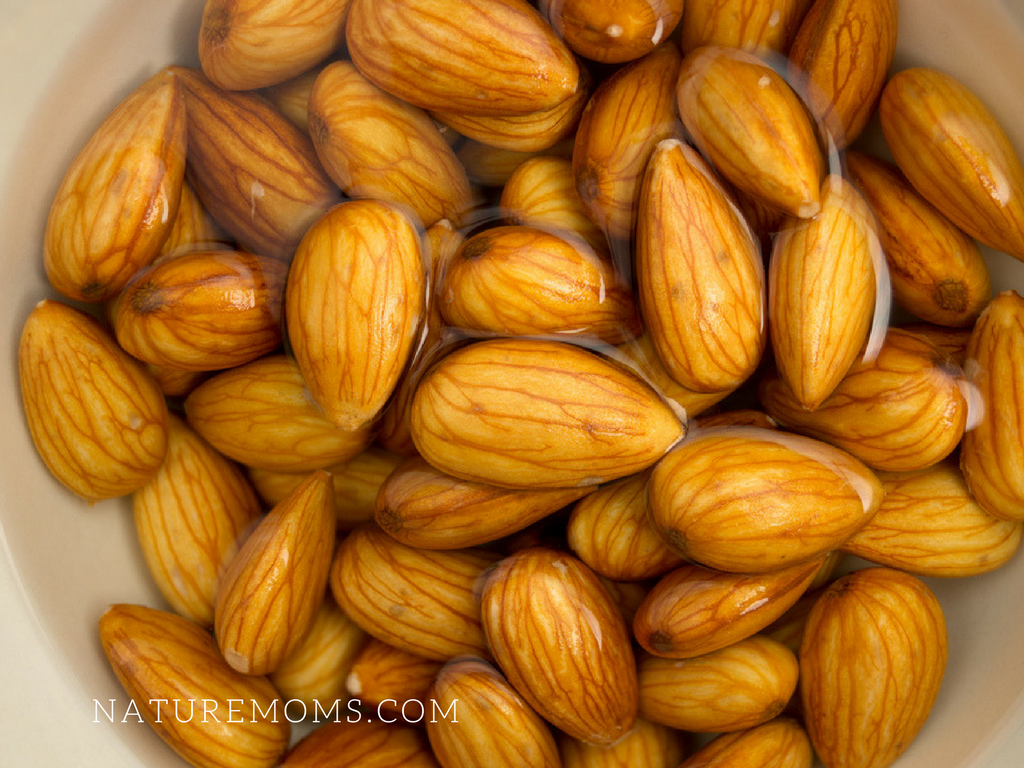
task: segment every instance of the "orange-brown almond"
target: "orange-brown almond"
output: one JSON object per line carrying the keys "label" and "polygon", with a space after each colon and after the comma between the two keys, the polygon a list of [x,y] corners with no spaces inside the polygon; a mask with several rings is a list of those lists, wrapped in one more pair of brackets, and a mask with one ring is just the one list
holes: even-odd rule
{"label": "orange-brown almond", "polygon": [[305,134],[309,132],[308,120],[309,114],[308,108],[310,92],[324,65],[312,68],[303,73],[279,83],[261,90],[261,94],[267,98],[276,108],[283,115]]}
{"label": "orange-brown almond", "polygon": [[688,0],[684,3],[681,25],[681,43],[684,54],[704,45],[717,45],[765,52],[786,53],[812,0],[765,0],[755,3],[744,0]]}
{"label": "orange-brown almond", "polygon": [[269,674],[299,648],[313,625],[325,594],[335,541],[334,509],[329,476],[320,470],[312,472],[305,481],[265,516],[246,540],[228,567],[218,591],[215,607],[215,631],[221,652],[232,667],[246,674]]}
{"label": "orange-brown almond", "polygon": [[[788,648],[795,654],[799,653],[800,646],[807,619],[814,604],[823,590],[812,585],[789,609],[759,634],[781,643]],[[799,703],[799,696],[790,702],[791,705]]]}
{"label": "orange-brown almond", "polygon": [[676,768],[686,756],[688,741],[686,734],[639,717],[630,731],[613,745],[607,746],[589,744],[562,734],[559,743],[559,747],[563,768]]}
{"label": "orange-brown almond", "polygon": [[171,223],[167,236],[161,247],[157,259],[172,256],[188,251],[220,247],[226,249],[230,247],[228,236],[214,220],[198,197],[189,181],[185,178],[182,183],[180,199],[175,217]]}
{"label": "orange-brown almond", "polygon": [[693,425],[694,429],[702,429],[714,427],[743,426],[771,429],[777,428],[778,424],[766,412],[756,409],[736,409],[703,415],[696,418]]}
{"label": "orange-brown almond", "polygon": [[114,672],[146,722],[182,758],[198,768],[272,768],[289,745],[290,727],[277,691],[265,677],[244,675],[231,668],[220,655],[215,639],[206,629],[178,615],[142,606],[121,604],[110,606],[99,620],[100,642]]}
{"label": "orange-brown almond", "polygon": [[811,742],[802,726],[794,720],[786,718],[777,718],[769,722],[746,731],[720,735],[683,762],[678,768],[734,768],[738,766],[757,766],[761,768],[811,768],[814,758]]}
{"label": "orange-brown almond", "polygon": [[90,502],[134,493],[154,476],[163,462],[167,445],[167,409],[164,398],[152,377],[118,346],[112,335],[92,316],[55,300],[42,300],[32,309],[22,329],[18,350],[18,369],[23,410],[35,447],[50,472],[71,491]]}
{"label": "orange-brown almond", "polygon": [[488,575],[481,597],[483,624],[492,654],[510,683],[537,712],[566,734],[591,744],[612,744],[631,730],[637,713],[637,686],[636,667],[627,627],[615,603],[596,575],[579,559],[558,550],[539,547],[523,550],[500,561]]}
{"label": "orange-brown almond", "polygon": [[375,711],[400,711],[405,702],[417,701],[429,710],[429,691],[444,662],[425,658],[398,648],[370,636],[353,660],[346,682],[347,692]]}
{"label": "orange-brown almond", "polygon": [[312,731],[288,751],[277,768],[334,768],[342,764],[347,768],[441,768],[433,756],[426,736],[421,729],[401,723],[390,724],[370,717],[356,719],[356,714],[349,714],[335,721],[329,721]]}
{"label": "orange-brown almond", "polygon": [[930,342],[943,353],[949,356],[955,364],[963,369],[966,364],[966,352],[973,327],[963,328],[953,328],[920,322],[912,322],[899,325],[899,329],[921,336]]}
{"label": "orange-brown almond", "polygon": [[411,425],[413,439],[422,456],[439,469],[457,477],[505,487],[551,488],[598,484],[641,471],[658,460],[686,431],[673,410],[647,385],[631,373],[589,351],[563,342],[529,339],[494,339],[468,344],[442,359],[421,381],[412,404]]}
{"label": "orange-brown almond", "polygon": [[684,5],[683,0],[571,0],[542,0],[540,7],[554,29],[573,51],[588,59],[605,63],[621,63],[635,60],[647,54],[672,35],[680,21]]}
{"label": "orange-brown almond", "polygon": [[507,181],[518,166],[526,160],[542,154],[568,158],[572,157],[574,143],[572,138],[568,138],[545,150],[531,152],[498,148],[476,141],[468,139],[460,143],[456,150],[456,154],[464,166],[471,181],[487,187],[500,187]]}
{"label": "orange-brown almond", "polygon": [[186,396],[197,386],[209,376],[209,372],[199,371],[186,371],[168,368],[147,363],[143,366],[157,384],[162,393],[166,396],[172,398],[182,398]]}

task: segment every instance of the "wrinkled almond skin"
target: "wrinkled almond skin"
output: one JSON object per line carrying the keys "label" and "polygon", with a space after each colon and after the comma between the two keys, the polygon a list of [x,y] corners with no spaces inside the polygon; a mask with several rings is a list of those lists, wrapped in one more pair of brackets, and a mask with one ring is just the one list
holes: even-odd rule
{"label": "wrinkled almond skin", "polygon": [[897,0],[816,0],[808,11],[788,52],[788,78],[807,103],[810,111],[837,149],[843,149],[858,138],[873,115],[880,95],[888,77],[895,51],[898,26]]}
{"label": "wrinkled almond skin", "polygon": [[457,706],[458,721],[440,716],[426,719],[426,732],[438,762],[445,768],[459,768],[488,765],[497,768],[518,768],[525,765],[540,768],[561,768],[557,745],[548,724],[532,709],[493,665],[480,659],[460,659],[447,664],[439,673],[428,696],[436,711],[445,712]]}
{"label": "wrinkled almond skin", "polygon": [[909,746],[926,719],[939,692],[947,657],[947,637],[942,609],[934,595],[918,578],[900,571],[880,567],[857,570],[835,581],[818,600],[809,615],[800,650],[800,688],[806,726],[814,747],[825,764],[839,768],[885,768]]}
{"label": "wrinkled almond skin", "polygon": [[674,43],[665,43],[644,57],[617,70],[597,88],[583,113],[575,138],[572,155],[573,175],[579,197],[588,216],[611,240],[629,240],[635,228],[639,193],[645,167],[654,148],[661,140],[682,135],[674,101],[675,75],[682,59]]}
{"label": "wrinkled almond skin", "polygon": [[812,217],[820,210],[820,185],[823,163],[813,126],[798,97],[781,76],[752,53],[720,46],[705,46],[689,53],[684,59],[679,74],[676,91],[679,114],[693,143],[728,182],[759,200],[796,217]]}
{"label": "wrinkled almond skin", "polygon": [[[143,606],[122,604],[109,607],[98,622],[101,644],[115,674],[141,714],[159,736],[183,758],[198,768],[271,768],[288,746],[290,727],[277,692],[265,677],[245,675],[235,671],[224,661],[210,632],[183,617]],[[173,709],[175,702],[181,707],[176,714]]]}
{"label": "wrinkled almond skin", "polygon": [[972,332],[966,353],[966,366],[971,384],[977,389],[984,408],[976,426],[965,433],[961,451],[961,466],[972,495],[987,512],[1003,520],[1024,521],[1024,390],[1024,299],[1015,291],[1005,291],[997,295],[982,314]]}
{"label": "wrinkled almond skin", "polygon": [[346,688],[349,694],[359,699],[364,705],[377,710],[400,711],[401,705],[408,701],[418,701],[429,709],[428,695],[435,679],[445,662],[425,658],[395,647],[373,637],[369,637],[354,659],[346,680]]}
{"label": "wrinkled almond skin", "polygon": [[881,267],[883,258],[872,211],[854,187],[839,176],[829,176],[822,185],[821,213],[810,222],[790,221],[774,242],[769,270],[769,321],[771,344],[779,374],[792,389],[803,409],[814,410],[828,397],[862,352],[871,331],[876,305],[876,268]]}
{"label": "wrinkled almond skin", "polygon": [[450,326],[510,336],[527,335],[594,338],[609,344],[621,343],[640,333],[640,321],[631,291],[608,259],[574,235],[521,226],[498,226],[468,237],[447,267],[439,292],[439,310]]}
{"label": "wrinkled almond skin", "polygon": [[877,470],[902,471],[923,468],[942,460],[956,448],[967,424],[968,408],[963,371],[926,339],[899,329],[889,329],[876,358],[870,360],[863,358],[854,365],[828,398],[811,413],[805,410],[789,387],[779,377],[769,372],[761,382],[759,395],[764,408],[780,425],[831,443]]}
{"label": "wrinkled almond skin", "polygon": [[471,206],[471,192],[467,174],[453,151],[425,112],[390,95],[365,78],[350,61],[334,61],[321,71],[309,96],[308,123],[313,144],[326,171],[346,195],[355,198],[370,198],[409,207],[423,226],[430,226],[442,218],[458,222]]}
{"label": "wrinkled almond skin", "polygon": [[558,34],[573,51],[590,60],[606,63],[621,63],[635,60],[647,54],[672,35],[679,23],[684,5],[683,0],[542,0],[540,8]]}
{"label": "wrinkled almond skin", "polygon": [[167,408],[162,394],[152,377],[117,345],[113,337],[90,315],[55,300],[43,300],[33,308],[22,329],[18,351],[18,367],[23,410],[37,451],[52,474],[73,493],[91,502],[133,493],[155,475],[164,459],[167,445]]}
{"label": "wrinkled almond skin", "polygon": [[457,477],[505,487],[555,488],[598,484],[641,471],[655,462],[686,431],[673,412],[649,387],[628,372],[584,349],[560,342],[528,339],[498,339],[477,342],[446,355],[420,383],[412,404],[411,425],[413,439],[422,456],[439,469]]}
{"label": "wrinkled almond skin", "polygon": [[879,235],[888,265],[894,301],[924,321],[952,327],[971,326],[991,298],[991,284],[987,265],[976,243],[919,195],[894,165],[852,149],[845,156],[851,177],[875,213],[879,224]]}
{"label": "wrinkled almond skin", "polygon": [[684,565],[661,578],[648,594],[636,613],[633,628],[636,639],[645,650],[656,656],[667,658],[693,658],[724,648],[764,629],[793,605],[808,587],[820,569],[820,560],[765,574],[735,574],[718,572],[698,565]]}
{"label": "wrinkled almond skin", "polygon": [[963,84],[948,75],[933,69],[918,67],[901,71],[891,78],[884,89],[878,111],[885,140],[898,166],[921,195],[970,236],[1024,261],[1024,168],[1010,141],[988,108]]}
{"label": "wrinkled almond skin", "polygon": [[251,467],[290,472],[307,472],[349,460],[362,452],[371,441],[372,435],[368,427],[349,431],[340,429],[329,421],[311,399],[300,371],[292,357],[281,354],[268,356],[239,367],[220,372],[195,388],[184,401],[185,411],[189,424],[220,452],[234,460]]}
{"label": "wrinkled almond skin", "polygon": [[681,25],[681,43],[684,54],[703,45],[717,45],[759,51],[771,51],[784,54],[788,49],[806,12],[813,0],[764,0],[752,3],[747,0],[688,0],[684,3]]}
{"label": "wrinkled almond skin", "polygon": [[218,590],[215,608],[215,632],[221,652],[232,667],[243,673],[260,675],[274,672],[299,647],[312,627],[324,598],[335,542],[334,510],[329,475],[319,470],[310,474],[307,479],[263,518],[230,563]]}
{"label": "wrinkled almond skin", "polygon": [[347,27],[347,44],[353,63],[380,88],[416,106],[433,110],[449,110],[472,114],[510,115],[528,113],[554,107],[574,95],[579,84],[580,70],[571,52],[531,5],[519,0],[353,0]]}
{"label": "wrinkled almond skin", "polygon": [[640,713],[643,717],[679,730],[697,733],[722,733],[748,729],[769,721],[783,711],[797,687],[799,665],[795,654],[781,643],[756,634],[720,650],[692,659],[668,659],[650,656],[642,659],[639,666]]}
{"label": "wrinkled almond skin", "polygon": [[676,768],[686,755],[688,741],[685,734],[638,717],[632,729],[612,746],[592,745],[564,735],[560,738],[559,749],[563,768]]}
{"label": "wrinkled almond skin", "polygon": [[140,546],[152,576],[163,596],[177,613],[204,626],[212,626],[217,589],[224,571],[262,512],[256,493],[240,469],[212,448],[179,417],[169,413],[166,457],[156,475],[132,496],[134,520]]}
{"label": "wrinkled almond skin", "polygon": [[281,762],[279,768],[330,768],[342,761],[346,768],[441,768],[433,756],[427,738],[421,729],[399,723],[391,724],[368,718],[350,721],[346,717],[336,721],[329,721],[317,728],[291,748]]}
{"label": "wrinkled almond skin", "polygon": [[206,0],[198,42],[199,59],[204,72],[217,86],[230,90],[251,90],[275,84],[299,75],[313,67],[336,51],[344,42],[346,17],[351,0],[330,0],[311,3],[301,0]]}
{"label": "wrinkled almond skin", "polygon": [[875,475],[856,458],[826,443],[777,430],[748,427],[724,427],[704,430],[678,445],[653,468],[649,488],[651,521],[672,548],[687,558],[713,569],[734,572],[759,573],[774,571],[821,558],[845,542],[872,518],[882,501],[883,489]]}
{"label": "wrinkled almond skin", "polygon": [[413,548],[399,542],[371,523],[355,528],[338,546],[330,576],[331,591],[342,610],[369,634],[404,651],[429,659],[444,661],[459,655],[487,656],[487,646],[481,623],[477,589],[481,575],[496,561],[496,556],[476,550],[435,551]]}
{"label": "wrinkled almond skin", "polygon": [[186,145],[186,122],[184,98],[180,83],[171,71],[165,69],[152,76],[126,97],[101,124],[69,166],[52,202],[43,237],[43,264],[50,283],[62,294],[77,301],[98,302],[114,297],[140,268],[144,267],[158,255],[177,213],[185,171]]}
{"label": "wrinkled almond skin", "polygon": [[379,414],[396,386],[411,353],[425,309],[425,276],[419,233],[397,205],[374,200],[353,200],[335,206],[312,226],[297,248],[288,278],[285,299],[285,313],[291,350],[314,399],[330,421],[342,429],[353,430],[365,427]]}
{"label": "wrinkled almond skin", "polygon": [[806,732],[796,721],[786,718],[777,718],[772,721],[748,730],[719,736],[682,763],[678,768],[732,768],[740,766],[757,766],[761,768],[811,768],[814,758],[811,743]]}
{"label": "wrinkled almond skin", "polygon": [[525,549],[500,561],[488,576],[481,597],[483,624],[492,654],[510,683],[537,712],[564,733],[589,743],[610,745],[630,731],[637,713],[637,682],[635,661],[627,629],[619,610],[595,574],[577,558],[555,549],[541,547]]}
{"label": "wrinkled almond skin", "polygon": [[759,245],[744,218],[712,171],[695,150],[678,140],[664,140],[652,153],[640,191],[636,252],[640,305],[646,329],[672,377],[681,385],[704,393],[735,389],[755,371],[767,342],[765,282]]}

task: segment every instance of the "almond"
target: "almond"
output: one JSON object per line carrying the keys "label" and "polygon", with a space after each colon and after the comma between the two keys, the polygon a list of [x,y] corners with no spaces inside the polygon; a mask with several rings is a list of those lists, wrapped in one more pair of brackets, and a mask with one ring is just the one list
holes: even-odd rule
{"label": "almond", "polygon": [[351,0],[332,0],[310,4],[297,0],[279,0],[269,3],[258,0],[205,0],[198,45],[199,58],[204,72],[219,87],[231,90],[251,90],[271,85],[301,74],[329,56],[344,43],[345,22]]}
{"label": "almond", "polygon": [[262,511],[258,498],[242,471],[210,446],[182,420],[172,414],[168,416],[167,452],[163,463],[154,477],[133,495],[134,520],[140,546],[150,572],[162,595],[177,613],[204,626],[213,626],[216,593],[223,573]]}
{"label": "almond", "polygon": [[354,658],[346,682],[346,688],[351,695],[356,697],[366,706],[378,710],[398,710],[405,702],[417,701],[427,707],[430,689],[444,662],[425,658],[395,647],[370,636]]}
{"label": "almond", "polygon": [[801,725],[789,718],[777,718],[772,721],[742,732],[720,735],[683,762],[678,768],[731,768],[735,766],[757,766],[761,768],[812,768],[814,756],[809,738]]}
{"label": "almond", "polygon": [[113,337],[90,315],[57,301],[43,300],[33,308],[22,329],[18,351],[18,366],[22,403],[32,439],[42,460],[57,480],[83,499],[94,501],[126,495],[142,487],[155,475],[164,459],[167,445],[167,408],[162,394],[151,376],[117,345]]}
{"label": "almond", "polygon": [[878,768],[889,765],[909,746],[926,719],[938,695],[947,659],[946,627],[940,604],[928,588],[916,577],[890,568],[867,568],[850,573],[833,583],[816,603],[809,616],[800,651],[800,687],[806,725],[815,750],[826,764]]}
{"label": "almond", "polygon": [[612,746],[604,746],[589,744],[562,734],[559,744],[563,768],[676,768],[686,755],[687,739],[685,734],[638,717],[630,731]]}
{"label": "almond", "polygon": [[412,435],[421,455],[437,468],[457,477],[505,487],[551,488],[598,484],[641,471],[655,462],[686,431],[672,410],[645,384],[628,372],[588,351],[562,342],[526,339],[496,339],[473,343],[446,356],[423,378],[414,397],[411,414]]}
{"label": "almond", "polygon": [[291,472],[307,472],[349,460],[364,451],[372,437],[368,427],[350,431],[340,429],[330,422],[312,401],[294,358],[281,354],[268,356],[239,367],[221,372],[196,387],[185,400],[184,406],[189,424],[212,445],[226,456],[250,467]]}
{"label": "almond", "polygon": [[397,205],[372,200],[353,200],[335,206],[311,227],[297,248],[288,278],[285,301],[287,329],[292,352],[314,399],[331,422],[348,431],[363,428],[377,416],[395,388],[409,358],[425,308],[425,275],[419,233]]}
{"label": "almond", "polygon": [[620,63],[635,60],[647,54],[674,32],[679,23],[684,5],[683,0],[566,0],[542,0],[540,7],[554,29],[573,51],[588,59],[605,63]]}
{"label": "almond", "polygon": [[933,69],[918,67],[898,72],[888,81],[879,104],[879,116],[886,142],[897,164],[921,195],[969,235],[992,247],[1024,261],[1024,168],[1011,143],[994,116],[978,97],[963,84],[948,75]]}
{"label": "almond", "polygon": [[523,550],[502,560],[488,576],[481,598],[483,625],[494,657],[510,683],[539,714],[566,734],[589,743],[610,744],[628,733],[637,715],[637,683],[635,662],[627,628],[618,609],[596,575],[578,559],[558,550],[540,547]]}
{"label": "almond", "polygon": [[1024,389],[1024,299],[1015,291],[1004,291],[995,297],[981,315],[971,335],[966,354],[970,382],[976,388],[984,409],[976,425],[965,433],[961,451],[961,465],[971,494],[988,513],[1005,520],[1024,521],[1024,399],[1021,394]]}
{"label": "almond", "polygon": [[642,658],[639,667],[640,713],[648,719],[681,730],[697,733],[718,733],[744,730],[764,723],[781,713],[796,690],[799,666],[795,654],[780,642],[756,635],[719,650],[691,659]]}
{"label": "almond", "polygon": [[572,97],[579,85],[580,69],[570,51],[532,6],[523,0],[353,0],[347,28],[347,45],[354,64],[376,85],[401,99],[425,109],[496,115],[526,114],[553,107]]}
{"label": "almond", "polygon": [[207,768],[271,768],[288,746],[290,727],[277,691],[265,677],[244,675],[231,668],[220,655],[212,634],[184,617],[142,606],[120,604],[109,607],[99,621],[100,640],[110,665],[142,717],[175,752],[192,765]]}
{"label": "almond", "polygon": [[783,54],[787,52],[805,14],[813,0],[767,0],[752,4],[744,0],[688,0],[684,3],[681,25],[681,42],[683,51],[687,53],[701,46],[714,45],[760,51],[770,51]]}
{"label": "almond", "polygon": [[931,323],[912,322],[899,325],[902,330],[921,336],[931,343],[943,353],[951,358],[954,363],[963,369],[966,364],[966,351],[973,328],[952,328]]}
{"label": "almond", "polygon": [[814,128],[799,98],[780,75],[753,54],[746,51],[718,46],[706,46],[690,52],[683,61],[676,88],[678,107],[683,124],[695,145],[725,179],[744,192],[795,217],[808,218],[820,211],[820,185],[823,163]]}
{"label": "almond", "polygon": [[346,768],[439,768],[423,730],[406,725],[394,724],[368,719],[356,719],[356,715],[349,714],[343,719],[329,721],[314,730],[291,748],[280,763],[278,768],[330,768],[343,759]]}
{"label": "almond", "polygon": [[185,104],[180,81],[167,69],[156,73],[127,96],[104,120],[67,169],[52,202],[43,236],[43,260],[48,280],[58,291],[73,300],[101,302],[116,295],[138,270],[157,257],[177,212],[185,172],[186,140]]}
{"label": "almond", "polygon": [[694,149],[675,139],[661,141],[651,155],[640,192],[640,210],[637,227],[636,258],[640,304],[647,332],[671,376],[681,385],[703,393],[735,389],[755,371],[767,342],[765,284],[760,249],[749,226],[711,170]]}
{"label": "almond", "polygon": [[557,745],[548,725],[522,698],[496,668],[480,659],[461,659],[447,664],[439,673],[430,691],[431,705],[441,712],[457,709],[458,719],[439,717],[426,719],[426,732],[438,762],[445,768],[466,768],[470,766],[518,767],[526,765],[541,768],[561,768]]}
{"label": "almond", "polygon": [[204,206],[188,180],[183,178],[180,198],[176,213],[157,258],[173,256],[192,250],[212,249],[218,246],[229,250],[229,239]]}
{"label": "almond", "polygon": [[334,509],[329,477],[324,471],[315,471],[294,491],[266,515],[246,540],[228,567],[218,592],[215,608],[215,631],[221,652],[232,667],[246,674],[266,674],[274,671],[299,648],[312,627],[325,594],[335,541]]}
{"label": "almond", "polygon": [[805,410],[793,392],[779,377],[770,373],[762,380],[759,392],[764,409],[781,425],[833,444],[877,470],[902,471],[927,467],[943,459],[956,448],[968,422],[968,403],[963,372],[925,338],[897,329],[889,329],[876,358],[870,359],[864,356],[853,366],[828,398],[812,412]]}
{"label": "almond", "polygon": [[162,393],[166,396],[172,398],[184,398],[203,381],[208,378],[209,372],[199,371],[184,371],[146,363],[142,366],[154,380]]}
{"label": "almond", "polygon": [[737,409],[702,415],[695,419],[693,425],[695,429],[702,429],[714,427],[740,426],[755,427],[767,429],[777,428],[778,424],[766,412],[756,409]]}
{"label": "almond", "polygon": [[[779,642],[791,650],[794,654],[798,655],[807,619],[814,604],[824,590],[813,585],[785,612],[758,635],[763,636]],[[799,705],[799,696],[790,701],[790,705]]]}
{"label": "almond", "polygon": [[498,148],[473,140],[466,140],[460,143],[456,151],[457,156],[464,166],[471,181],[489,187],[499,187],[504,184],[519,165],[526,160],[541,154],[572,158],[574,140],[570,138],[561,141],[547,150],[531,152]]}
{"label": "almond", "polygon": [[309,114],[308,107],[310,94],[317,78],[324,65],[319,65],[296,76],[261,90],[261,94],[267,98],[277,109],[284,116],[304,133],[309,134],[308,118]]}
{"label": "almond", "polygon": [[487,647],[482,628],[476,589],[482,574],[496,559],[493,555],[473,550],[436,551],[413,548],[399,542],[370,523],[356,528],[338,546],[330,576],[330,588],[341,609],[369,634],[405,651],[430,659],[444,661],[459,655],[487,656]]}
{"label": "almond", "polygon": [[725,427],[704,430],[681,443],[652,469],[649,493],[652,523],[676,552],[710,568],[734,572],[758,573],[778,570],[821,558],[845,542],[872,518],[882,501],[882,485],[868,468],[850,455],[825,443],[773,429],[750,427]]}

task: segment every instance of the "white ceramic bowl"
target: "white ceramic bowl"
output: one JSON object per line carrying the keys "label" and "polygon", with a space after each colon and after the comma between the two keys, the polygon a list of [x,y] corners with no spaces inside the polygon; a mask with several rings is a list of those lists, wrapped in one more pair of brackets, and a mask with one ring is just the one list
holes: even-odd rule
{"label": "white ceramic bowl", "polygon": [[[88,506],[71,496],[49,476],[33,448],[21,411],[15,352],[21,327],[34,302],[49,294],[41,261],[41,236],[49,203],[66,166],[107,112],[148,75],[167,63],[193,63],[203,0],[0,0],[0,271],[5,299],[0,305],[0,336],[8,363],[0,369],[0,413],[4,427],[0,482],[0,528],[7,551],[0,561],[0,759],[3,765],[176,766],[183,764],[146,727],[130,717],[123,723],[127,698],[107,666],[97,637],[96,620],[110,602],[132,602],[163,606],[136,547],[129,504],[122,500]],[[897,763],[897,768],[1018,768],[1024,753],[1024,612],[1020,597],[1024,576],[1023,553],[996,573],[961,581],[930,581],[946,609],[950,636],[950,662],[937,707],[916,742]],[[987,102],[1024,156],[1024,4],[1019,0],[901,0],[901,28],[896,67],[934,65],[961,79]],[[992,254],[995,284],[1024,292],[1024,266],[1001,254]],[[113,698],[118,716],[112,724],[94,702],[108,709]]]}

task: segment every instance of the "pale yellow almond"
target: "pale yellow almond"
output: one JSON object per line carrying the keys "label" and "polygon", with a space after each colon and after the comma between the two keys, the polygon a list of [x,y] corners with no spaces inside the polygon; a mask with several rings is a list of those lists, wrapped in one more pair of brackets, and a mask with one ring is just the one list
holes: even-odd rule
{"label": "pale yellow almond", "polygon": [[18,350],[18,369],[23,410],[36,450],[51,473],[71,491],[89,502],[129,494],[146,484],[157,473],[167,450],[167,409],[164,398],[152,377],[118,346],[112,335],[92,316],[59,301],[43,300],[32,309],[22,328]]}
{"label": "pale yellow almond", "polygon": [[799,723],[789,718],[777,718],[772,721],[748,730],[718,736],[681,764],[677,768],[732,768],[736,766],[757,766],[761,768],[812,768],[814,755],[808,735]]}
{"label": "pale yellow almond", "polygon": [[769,51],[783,54],[787,51],[812,0],[767,0],[751,4],[748,0],[688,0],[684,3],[680,28],[682,49],[686,53],[704,45],[716,45],[760,51]]}
{"label": "pale yellow almond", "polygon": [[369,638],[353,660],[346,682],[346,689],[350,695],[357,698],[366,706],[378,711],[400,712],[405,702],[418,701],[426,707],[430,706],[428,697],[431,686],[445,662],[425,658],[398,648],[373,637]]}
{"label": "pale yellow almond", "polygon": [[369,716],[357,718],[350,712],[338,719],[328,721],[314,730],[293,746],[284,757],[278,768],[332,768],[342,760],[346,768],[441,768],[433,756],[426,736],[421,729],[395,719],[394,723],[383,722]]}
{"label": "pale yellow almond", "polygon": [[674,33],[680,21],[684,5],[683,0],[593,0],[542,0],[540,7],[552,26],[572,50],[588,59],[605,63],[620,63],[635,60],[647,54]]}
{"label": "pale yellow almond", "polygon": [[686,734],[648,720],[638,716],[632,729],[612,746],[592,745],[562,734],[559,743],[560,753],[563,768],[676,768],[687,755],[688,738]]}
{"label": "pale yellow almond", "polygon": [[185,171],[186,145],[186,119],[183,92],[178,77],[165,68],[142,83],[108,115],[68,167],[51,205],[43,235],[43,262],[49,282],[62,294],[77,301],[99,302],[114,297],[138,270],[157,257],[177,214]]}
{"label": "pale yellow almond", "polygon": [[221,247],[226,249],[230,247],[229,238],[215,221],[199,199],[190,182],[185,178],[182,183],[180,198],[177,211],[158,255],[158,259],[176,255],[188,251]]}

